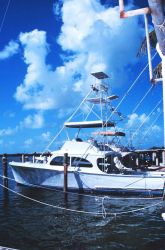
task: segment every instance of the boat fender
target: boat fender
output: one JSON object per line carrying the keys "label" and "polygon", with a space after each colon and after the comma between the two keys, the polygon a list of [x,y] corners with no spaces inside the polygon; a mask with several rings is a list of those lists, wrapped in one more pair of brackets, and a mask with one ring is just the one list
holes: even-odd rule
{"label": "boat fender", "polygon": [[165,221],[165,213],[163,213],[161,214],[164,221]]}

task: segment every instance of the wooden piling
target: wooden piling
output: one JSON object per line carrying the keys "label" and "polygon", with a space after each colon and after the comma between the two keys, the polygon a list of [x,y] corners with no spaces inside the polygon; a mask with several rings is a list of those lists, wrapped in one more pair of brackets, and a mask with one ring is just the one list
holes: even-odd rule
{"label": "wooden piling", "polygon": [[3,178],[3,185],[6,187],[8,187],[8,171],[7,166],[8,168],[7,163],[7,157],[5,153],[2,158],[2,164]]}
{"label": "wooden piling", "polygon": [[64,187],[63,191],[66,192],[67,192],[68,186],[68,175],[67,177],[68,171],[67,172],[68,168],[68,155],[66,152],[64,155]]}
{"label": "wooden piling", "polygon": [[22,163],[26,162],[25,161],[25,156],[26,155],[22,154]]}
{"label": "wooden piling", "polygon": [[159,166],[159,159],[157,157],[155,161],[156,162],[155,165],[158,166]]}

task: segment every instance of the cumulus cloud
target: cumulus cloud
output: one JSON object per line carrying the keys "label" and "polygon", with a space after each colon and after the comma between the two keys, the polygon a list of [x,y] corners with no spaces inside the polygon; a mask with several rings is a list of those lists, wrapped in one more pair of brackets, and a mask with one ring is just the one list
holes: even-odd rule
{"label": "cumulus cloud", "polygon": [[24,146],[28,148],[29,147],[33,144],[33,139],[31,138],[28,139],[24,141]]}
{"label": "cumulus cloud", "polygon": [[36,113],[38,114],[30,115],[29,115],[26,117],[25,118],[21,123],[20,121],[20,127],[27,128],[35,129],[40,128],[42,128],[44,124],[44,119],[42,114]]}
{"label": "cumulus cloud", "polygon": [[[158,108],[156,113],[149,117],[147,114],[143,113],[144,114],[139,115],[136,113],[134,113],[130,115],[128,115],[128,121],[125,123],[124,128],[126,132],[127,130],[128,142],[129,144],[133,144],[133,146],[137,147],[137,148],[143,144],[143,146],[146,145],[146,147],[149,147],[149,145],[155,145],[157,142],[155,140],[156,137],[158,139],[158,143],[160,143],[161,139],[161,135],[162,131],[161,128],[156,122],[158,119],[160,111]],[[154,132],[154,137],[152,136],[153,134]],[[155,118],[156,115],[156,120]]]}
{"label": "cumulus cloud", "polygon": [[139,115],[135,113],[130,114],[132,115],[128,115],[128,120],[126,126],[128,128],[137,128],[137,127],[142,125],[140,124],[147,123],[149,121],[149,117],[144,113],[140,115]]}
{"label": "cumulus cloud", "polygon": [[14,41],[10,41],[8,45],[7,44],[1,52],[0,50],[0,60],[3,60],[8,58],[12,56],[17,53],[18,53],[19,45],[18,43]]}
{"label": "cumulus cloud", "polygon": [[50,139],[51,135],[49,131],[48,131],[46,132],[45,132],[41,134],[41,138],[45,141],[50,141]]}
{"label": "cumulus cloud", "polygon": [[[74,107],[74,102],[90,88],[91,81],[90,72],[99,71],[106,71],[106,73],[111,73],[112,84],[120,84],[125,78],[125,70],[135,57],[142,33],[139,27],[138,18],[134,18],[127,20],[123,20],[119,18],[119,11],[118,7],[110,8],[106,8],[97,1],[93,0],[89,1],[85,0],[83,1],[72,0],[70,1],[63,1],[63,5],[56,6],[55,13],[60,13],[63,24],[58,39],[58,43],[61,47],[63,51],[63,65],[59,66],[55,69],[48,65],[46,60],[49,52],[49,48],[46,39],[46,32],[37,30],[20,34],[19,41],[23,47],[24,51],[24,61],[27,66],[27,71],[24,79],[17,89],[15,95],[16,100],[22,103],[23,107],[27,109],[46,110],[50,109],[69,108]],[[120,79],[117,78],[120,74]]]}
{"label": "cumulus cloud", "polygon": [[17,132],[17,127],[15,128],[11,128],[9,127],[5,129],[1,129],[0,132],[0,137],[9,136],[15,134],[16,130]]}

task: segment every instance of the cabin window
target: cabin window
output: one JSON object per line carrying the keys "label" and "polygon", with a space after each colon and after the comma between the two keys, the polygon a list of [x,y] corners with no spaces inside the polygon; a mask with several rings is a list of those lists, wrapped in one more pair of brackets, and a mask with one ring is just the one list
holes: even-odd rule
{"label": "cabin window", "polygon": [[[58,156],[53,159],[52,160],[50,163],[50,165],[63,166],[64,164],[64,156]],[[70,160],[68,157],[68,162],[69,164]]]}
{"label": "cabin window", "polygon": [[102,144],[98,144],[100,152],[101,151],[112,151],[110,147],[107,145]]}
{"label": "cabin window", "polygon": [[83,158],[76,157],[72,157],[71,160],[71,166],[74,167],[93,167],[92,163],[87,160]]}

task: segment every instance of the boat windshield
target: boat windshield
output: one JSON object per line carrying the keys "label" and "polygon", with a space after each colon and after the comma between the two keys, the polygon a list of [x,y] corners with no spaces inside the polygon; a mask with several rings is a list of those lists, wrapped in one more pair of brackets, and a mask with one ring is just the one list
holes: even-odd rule
{"label": "boat windshield", "polygon": [[97,145],[99,146],[98,147],[100,151],[113,151],[109,146],[101,143]]}

